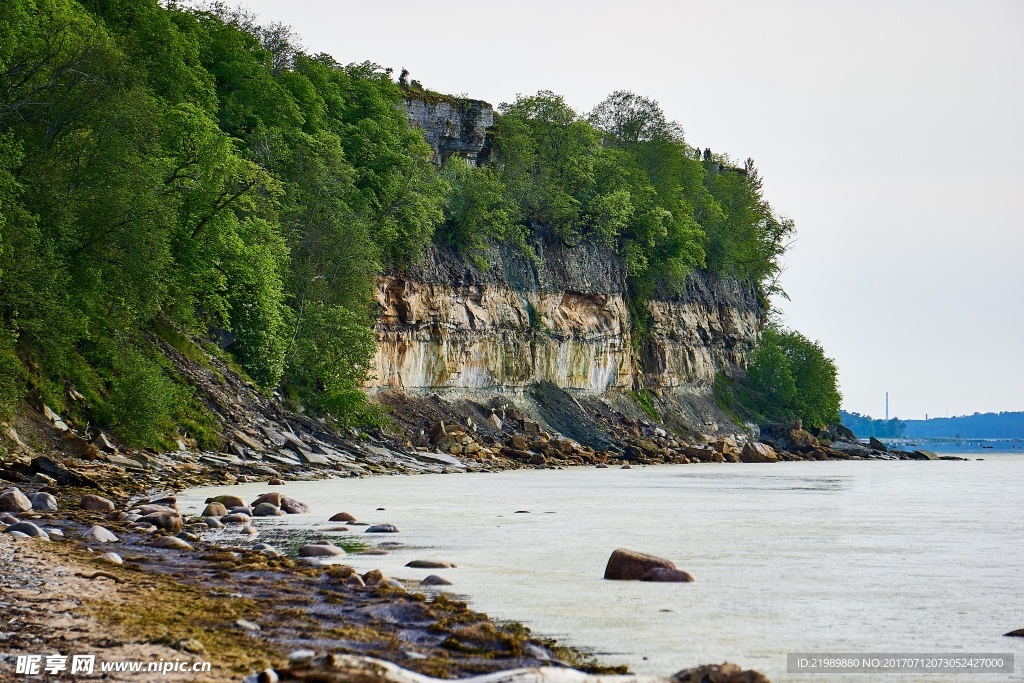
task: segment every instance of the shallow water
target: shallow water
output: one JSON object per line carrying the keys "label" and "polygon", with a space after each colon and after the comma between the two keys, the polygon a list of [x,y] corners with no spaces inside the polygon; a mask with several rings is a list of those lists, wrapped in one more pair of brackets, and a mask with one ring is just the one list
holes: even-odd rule
{"label": "shallow water", "polygon": [[[358,535],[375,543],[400,540],[405,546],[388,556],[347,556],[344,561],[362,571],[378,567],[391,576],[417,579],[435,572],[454,582],[451,591],[466,596],[472,606],[497,618],[524,622],[540,634],[591,649],[608,663],[626,663],[635,672],[665,674],[700,663],[731,661],[766,672],[773,680],[884,680],[874,675],[831,676],[786,674],[786,652],[1013,652],[1018,662],[1012,680],[1024,680],[1024,640],[1001,637],[1002,633],[1024,627],[1024,456],[991,455],[981,462],[799,462],[762,465],[702,465],[617,469],[526,470],[493,474],[428,475],[290,483],[279,490],[311,505],[311,515],[257,519],[257,525],[311,527],[344,510],[368,522],[393,522],[402,532],[394,535]],[[697,578],[691,585],[602,581],[608,554],[620,546],[668,557]],[[230,491],[249,499],[268,488],[263,483],[192,490],[178,497],[184,508],[198,512],[205,497]],[[1007,675],[900,675],[892,680],[1007,680]],[[429,558],[456,562],[458,569],[416,570],[403,567],[408,560]]]}

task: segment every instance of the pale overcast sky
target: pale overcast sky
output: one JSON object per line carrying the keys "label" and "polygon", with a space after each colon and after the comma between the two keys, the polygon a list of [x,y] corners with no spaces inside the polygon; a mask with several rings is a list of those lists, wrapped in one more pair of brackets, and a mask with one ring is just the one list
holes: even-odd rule
{"label": "pale overcast sky", "polygon": [[881,417],[885,391],[890,391],[890,414],[906,418],[1024,409],[1024,221],[1021,203],[1024,186],[1024,3],[1019,0],[804,2],[757,1],[579,1],[359,0],[247,0],[242,3],[266,22],[277,20],[294,26],[309,52],[327,52],[343,63],[368,60],[400,70],[404,66],[428,88],[499,103],[546,88],[563,95],[576,108],[585,112],[615,89],[627,89],[657,99],[669,116],[683,124],[690,143],[741,159],[753,157],[765,178],[766,195],[781,214],[795,218],[799,235],[789,254],[783,283],[792,300],[779,302],[787,324],[820,341],[839,365],[845,408]]}

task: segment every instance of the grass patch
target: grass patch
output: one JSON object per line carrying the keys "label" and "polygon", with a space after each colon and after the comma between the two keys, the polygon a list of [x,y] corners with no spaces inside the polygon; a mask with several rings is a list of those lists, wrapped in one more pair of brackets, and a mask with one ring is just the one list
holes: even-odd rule
{"label": "grass patch", "polygon": [[329,629],[323,632],[324,637],[363,643],[373,643],[398,644],[397,640],[394,635],[379,631],[371,627],[355,624],[345,624]]}
{"label": "grass patch", "polygon": [[641,389],[637,391],[629,391],[628,393],[639,408],[652,419],[658,422],[662,421],[660,416],[654,405],[654,398],[650,391],[646,389]]}
{"label": "grass patch", "polygon": [[287,557],[294,559],[298,558],[299,549],[303,546],[313,544],[323,540],[329,540],[335,545],[343,549],[350,554],[359,554],[372,544],[355,536],[338,536],[333,533],[315,530],[300,529],[296,530],[289,529],[283,530],[269,530],[265,532],[263,541],[271,544]]}

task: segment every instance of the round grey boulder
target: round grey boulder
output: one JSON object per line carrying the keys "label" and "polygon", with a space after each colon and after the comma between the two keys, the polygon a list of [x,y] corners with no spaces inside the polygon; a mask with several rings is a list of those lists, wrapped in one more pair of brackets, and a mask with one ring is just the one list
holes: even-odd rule
{"label": "round grey boulder", "polygon": [[268,556],[273,557],[278,557],[282,554],[275,548],[272,545],[264,543],[258,543],[253,546],[253,549],[258,551]]}
{"label": "round grey boulder", "polygon": [[269,502],[263,502],[256,506],[253,511],[253,516],[256,517],[281,516],[285,514],[280,508]]}
{"label": "round grey boulder", "polygon": [[395,526],[391,524],[380,524],[371,526],[366,529],[365,533],[399,533],[399,529]]}
{"label": "round grey boulder", "polygon": [[13,487],[3,491],[0,495],[0,512],[17,513],[25,512],[32,509],[32,503],[22,492],[19,488]]}
{"label": "round grey boulder", "polygon": [[303,545],[299,550],[300,557],[328,557],[345,555],[345,551],[341,548],[332,545],[318,544]]}
{"label": "round grey boulder", "polygon": [[117,536],[112,532],[104,527],[98,525],[97,524],[84,533],[83,538],[88,541],[92,541],[102,543],[118,542],[119,540]]}
{"label": "round grey boulder", "polygon": [[220,518],[220,521],[225,524],[230,524],[234,523],[241,524],[248,524],[250,520],[250,515],[239,513],[231,513]]}
{"label": "round grey boulder", "polygon": [[405,566],[411,568],[435,569],[456,568],[456,564],[450,562],[431,560],[415,560],[407,563]]}
{"label": "round grey boulder", "polygon": [[31,503],[32,509],[43,511],[57,511],[58,507],[57,500],[52,494],[44,492],[40,492],[33,495],[31,499]]}
{"label": "round grey boulder", "polygon": [[182,550],[193,550],[193,546],[181,539],[171,536],[162,535],[154,538],[151,543],[152,546],[158,548]]}
{"label": "round grey boulder", "polygon": [[7,527],[6,531],[13,534],[20,533],[33,538],[40,538],[44,540],[49,540],[49,536],[39,527],[33,523],[23,521],[11,525]]}
{"label": "round grey boulder", "polygon": [[452,582],[437,575],[431,574],[420,581],[420,586],[443,586],[452,585]]}
{"label": "round grey boulder", "polygon": [[695,581],[693,576],[685,571],[677,569],[669,569],[662,567],[655,567],[646,572],[639,580],[645,582],[680,582],[687,583]]}
{"label": "round grey boulder", "polygon": [[292,498],[283,496],[281,499],[281,503],[280,507],[286,514],[306,514],[310,512],[309,506]]}
{"label": "round grey boulder", "polygon": [[123,565],[123,560],[119,554],[112,552],[108,552],[101,555],[98,559],[98,561],[120,566]]}

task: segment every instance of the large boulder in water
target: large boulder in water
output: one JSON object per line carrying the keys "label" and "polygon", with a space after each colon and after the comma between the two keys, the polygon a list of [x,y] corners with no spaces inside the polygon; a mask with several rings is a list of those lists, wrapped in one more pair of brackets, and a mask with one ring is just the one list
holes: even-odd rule
{"label": "large boulder in water", "polygon": [[330,517],[329,521],[336,522],[353,522],[357,521],[356,517],[350,514],[351,513],[342,512],[334,515]]}
{"label": "large boulder in water", "polygon": [[206,517],[221,517],[229,513],[227,509],[222,503],[216,502],[207,505],[204,509],[201,516]]}
{"label": "large boulder in water", "polygon": [[344,555],[346,554],[344,550],[329,543],[319,543],[302,546],[299,550],[300,557],[328,557]]}
{"label": "large boulder in water", "polygon": [[262,502],[255,506],[253,513],[253,517],[280,516],[286,514],[281,509],[269,502]]}
{"label": "large boulder in water", "polygon": [[310,508],[306,504],[289,497],[281,497],[280,508],[283,511],[288,514],[306,514],[310,512]]}
{"label": "large boulder in water", "polygon": [[604,578],[608,580],[639,580],[653,569],[678,570],[673,562],[659,557],[626,549],[619,548],[614,551],[610,557],[606,566]]}
{"label": "large boulder in water", "polygon": [[888,449],[886,445],[876,438],[872,436],[869,439],[868,445],[870,449],[875,450],[882,452],[888,452]]}
{"label": "large boulder in water", "polygon": [[443,586],[452,585],[452,582],[437,575],[431,574],[420,581],[420,586]]}
{"label": "large boulder in water", "polygon": [[225,508],[230,509],[236,507],[245,507],[245,502],[240,497],[233,495],[221,495],[206,499],[206,504],[215,503],[221,503]]}
{"label": "large boulder in water", "polygon": [[740,456],[741,461],[745,463],[760,463],[777,462],[778,458],[774,450],[769,446],[763,443],[755,442],[749,442],[745,444]]}
{"label": "large boulder in water", "polygon": [[755,670],[743,670],[740,666],[727,662],[720,665],[704,665],[677,672],[670,677],[670,683],[771,683],[766,676]]}
{"label": "large boulder in water", "polygon": [[260,503],[268,503],[276,507],[280,507],[282,502],[283,495],[278,492],[270,492],[259,495],[251,504],[251,506],[254,510]]}

